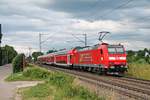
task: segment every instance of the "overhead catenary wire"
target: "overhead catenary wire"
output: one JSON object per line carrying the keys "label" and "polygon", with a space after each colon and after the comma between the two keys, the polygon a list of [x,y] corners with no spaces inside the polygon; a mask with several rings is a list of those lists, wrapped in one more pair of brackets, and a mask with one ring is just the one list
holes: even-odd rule
{"label": "overhead catenary wire", "polygon": [[51,38],[56,34],[54,32],[53,34],[49,36],[49,37],[42,41],[41,40],[41,44],[45,42]]}
{"label": "overhead catenary wire", "polygon": [[82,40],[74,34],[71,33],[72,36],[81,42],[84,43],[84,41]]}
{"label": "overhead catenary wire", "polygon": [[[119,6],[114,8],[109,11],[104,13],[100,16],[99,17],[103,18],[109,15],[113,12],[117,10],[126,6],[133,1],[135,0],[128,0],[128,1],[124,3]],[[147,19],[150,18],[150,16],[147,16],[143,17],[135,18],[132,20],[145,20],[147,17]],[[122,22],[121,24],[123,24]],[[125,23],[125,25],[126,25],[126,24]]]}
{"label": "overhead catenary wire", "polygon": [[[86,48],[87,45],[87,34],[78,34],[74,35],[76,34],[72,34],[71,32],[71,35],[75,38],[79,40],[79,42],[85,43],[84,44]],[[75,35],[84,35],[82,36],[84,36],[84,40],[82,40],[78,37]]]}
{"label": "overhead catenary wire", "polygon": [[[111,10],[105,12],[100,15],[99,18],[102,18],[100,19],[105,18],[107,17],[107,16],[111,14],[115,11],[120,9],[121,8],[125,7],[133,1],[135,0],[129,0],[116,7],[111,9]],[[150,16],[144,16],[146,17],[135,18],[132,20],[144,20],[150,18]],[[125,25],[127,25],[127,23],[120,22],[120,24]],[[97,2],[96,6],[98,4]],[[145,28],[148,29],[150,28]]]}
{"label": "overhead catenary wire", "polygon": [[103,18],[109,15],[113,12],[117,10],[126,6],[134,0],[128,0],[128,1],[110,10],[104,13],[99,16],[101,18]]}

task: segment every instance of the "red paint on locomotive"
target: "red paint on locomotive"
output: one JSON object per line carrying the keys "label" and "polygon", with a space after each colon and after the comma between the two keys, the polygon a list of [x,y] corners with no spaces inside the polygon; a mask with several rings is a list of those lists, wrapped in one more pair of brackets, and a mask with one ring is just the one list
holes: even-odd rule
{"label": "red paint on locomotive", "polygon": [[125,48],[124,49],[123,45],[110,45],[106,43],[101,43],[103,44],[98,44],[94,46],[88,47],[81,47],[75,48],[71,50],[63,52],[64,51],[57,52],[50,54],[38,57],[40,58],[43,63],[47,62],[48,63],[52,63],[58,65],[65,65],[69,67],[77,67],[93,71],[93,70],[96,71],[108,73],[107,72],[113,73],[115,72],[120,73],[124,73],[127,69],[126,55]]}

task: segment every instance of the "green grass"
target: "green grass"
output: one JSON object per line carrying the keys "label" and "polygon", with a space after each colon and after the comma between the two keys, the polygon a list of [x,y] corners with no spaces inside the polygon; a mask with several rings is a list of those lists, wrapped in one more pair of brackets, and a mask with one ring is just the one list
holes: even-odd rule
{"label": "green grass", "polygon": [[23,81],[38,80],[43,80],[47,78],[50,73],[50,72],[45,69],[38,67],[30,67],[32,66],[28,67],[22,72],[12,74],[5,79],[7,81]]}
{"label": "green grass", "polygon": [[10,75],[6,80],[9,81],[27,80],[42,80],[46,82],[44,83],[39,84],[36,86],[25,88],[23,88],[19,89],[19,92],[22,96],[23,100],[105,100],[105,98],[98,97],[95,93],[91,92],[87,89],[81,86],[76,85],[74,84],[74,80],[75,78],[67,74],[60,72],[55,72],[49,71],[43,68],[37,67],[28,67],[22,72]]}
{"label": "green grass", "polygon": [[150,80],[150,64],[146,64],[142,63],[141,64],[137,63],[131,63],[129,64],[129,68],[127,74],[127,75],[132,77],[139,78],[143,79]]}
{"label": "green grass", "polygon": [[87,89],[80,86],[78,87],[72,86],[74,87],[63,87],[59,88],[49,83],[42,83],[44,84],[39,84],[36,86],[29,88],[24,88],[19,90],[19,91],[21,94],[23,98],[23,100],[49,100],[51,97],[51,100],[104,100],[104,98],[100,98],[95,94],[88,91]]}
{"label": "green grass", "polygon": [[33,80],[29,77],[22,76],[24,75],[20,72],[21,73],[18,73],[12,74],[5,79],[5,81],[18,81],[29,80]]}
{"label": "green grass", "polygon": [[19,92],[22,96],[23,100],[50,100],[48,98],[53,96],[53,93],[55,88],[54,88],[51,86],[47,84],[43,83],[44,84],[39,84],[36,86],[28,88],[23,88],[19,89]]}

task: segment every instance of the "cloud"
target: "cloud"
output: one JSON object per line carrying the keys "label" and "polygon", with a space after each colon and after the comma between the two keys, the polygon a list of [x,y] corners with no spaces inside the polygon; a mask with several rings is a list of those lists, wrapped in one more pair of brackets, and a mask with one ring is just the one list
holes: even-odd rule
{"label": "cloud", "polygon": [[113,0],[113,2],[110,0],[44,0],[40,1],[34,0],[26,0],[22,1],[10,0],[0,0],[0,23],[2,23],[4,37],[3,35],[3,45],[8,44],[14,46],[18,52],[28,53],[28,47],[32,47],[34,52],[39,50],[39,33],[48,34],[46,35],[42,35],[42,40],[48,40],[42,44],[43,51],[47,51],[49,49],[54,48],[58,49],[65,48],[70,48],[79,45],[85,45],[79,41],[70,34],[74,34],[80,39],[84,40],[83,33],[87,33],[88,39],[88,44],[91,45],[95,44],[99,42],[97,38],[99,31],[107,31],[111,32],[111,35],[108,35],[105,40],[106,42],[115,43],[124,43],[127,49],[142,49],[146,47],[150,49],[149,42],[150,44],[149,35],[149,28],[150,22],[149,18],[150,14],[149,0],[140,0],[142,1],[131,0],[126,6],[115,9],[123,4],[127,3],[127,0]]}
{"label": "cloud", "polygon": [[[127,16],[130,17],[134,16],[133,13],[128,12],[131,11],[138,11],[140,14],[140,11],[145,11],[145,9],[149,9],[150,8],[149,5],[150,1],[148,0],[141,0],[143,1],[137,0],[139,1],[133,0],[113,0],[113,2],[110,0],[91,0],[93,1],[85,0],[53,0],[53,3],[49,4],[48,8],[51,9],[58,11],[62,11],[65,12],[70,13],[74,16],[72,17],[76,17],[89,20],[94,20],[107,19],[120,20],[118,19],[122,18],[129,13],[133,15],[131,16]],[[131,2],[128,2],[129,1]],[[121,8],[118,8],[119,7]],[[135,10],[136,9],[138,10]]]}
{"label": "cloud", "polygon": [[83,20],[81,20],[77,23],[73,24],[72,28],[73,26],[73,28],[82,30],[87,31],[92,31],[90,30],[94,31],[97,30],[95,31],[100,31],[107,30],[112,32],[116,32],[121,31],[120,29],[122,28],[119,28],[123,26],[118,22],[110,20],[106,20],[105,22],[105,20],[101,20],[92,22]]}

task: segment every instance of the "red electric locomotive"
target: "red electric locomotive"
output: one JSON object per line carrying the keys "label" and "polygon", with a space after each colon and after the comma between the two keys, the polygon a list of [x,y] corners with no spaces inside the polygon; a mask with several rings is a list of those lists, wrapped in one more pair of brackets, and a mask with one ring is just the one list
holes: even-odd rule
{"label": "red electric locomotive", "polygon": [[[98,44],[93,46],[83,47],[78,47],[71,49],[73,50],[66,51],[68,50],[62,51],[61,51],[46,55],[38,57],[38,59],[44,63],[46,62],[48,64],[53,64],[57,65],[66,66],[72,68],[80,68],[81,70],[85,70],[97,72],[101,73],[118,74],[123,73],[127,70],[126,53],[124,48],[123,45],[112,45],[105,43],[101,43],[103,44]],[[40,59],[44,59],[45,60],[40,60]]]}

